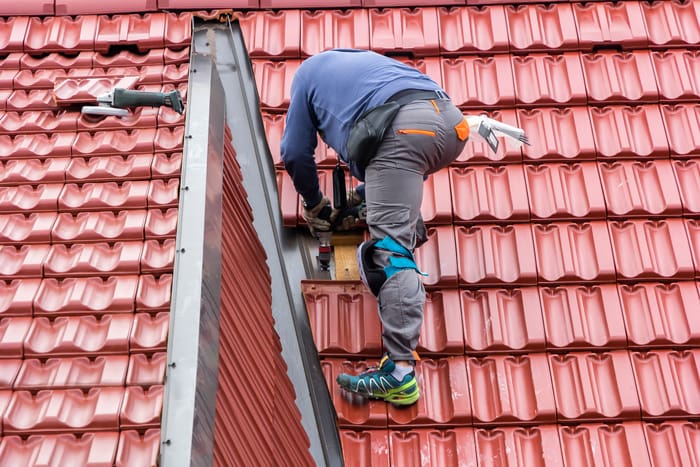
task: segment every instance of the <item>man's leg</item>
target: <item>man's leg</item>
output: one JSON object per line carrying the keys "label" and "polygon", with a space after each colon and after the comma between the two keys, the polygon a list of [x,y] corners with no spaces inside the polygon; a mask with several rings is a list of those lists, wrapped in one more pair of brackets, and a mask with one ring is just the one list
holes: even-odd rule
{"label": "man's leg", "polygon": [[[383,358],[378,369],[369,371],[356,376],[341,374],[336,378],[341,387],[366,397],[376,397],[399,405],[408,405],[416,402],[421,395],[412,366],[422,323],[425,292],[420,277],[414,268],[412,253],[416,243],[416,228],[420,218],[424,175],[446,166],[459,155],[464,146],[464,138],[458,138],[455,126],[464,121],[460,111],[447,101],[419,101],[404,106],[387,132],[377,154],[369,164],[365,172],[367,212],[366,220],[373,240],[383,247],[359,251],[358,258],[371,254],[371,263],[390,277],[380,285],[371,286],[378,298],[380,316],[383,326],[383,342],[389,357]],[[387,237],[397,243],[387,250],[385,241]],[[400,262],[389,269],[391,259]]]}
{"label": "man's leg", "polygon": [[[399,168],[392,164],[370,164],[366,172],[367,223],[372,239],[382,239],[388,236],[410,251],[414,249],[416,238],[416,225],[419,219],[423,188],[423,174]],[[379,311],[383,327],[383,340],[385,349],[398,365],[406,365],[414,359],[413,351],[416,347],[422,322],[425,293],[420,276],[413,269],[404,269],[391,276],[383,285],[378,294]],[[389,257],[396,254],[375,248],[373,255],[374,262],[381,267],[386,266],[389,262]]]}

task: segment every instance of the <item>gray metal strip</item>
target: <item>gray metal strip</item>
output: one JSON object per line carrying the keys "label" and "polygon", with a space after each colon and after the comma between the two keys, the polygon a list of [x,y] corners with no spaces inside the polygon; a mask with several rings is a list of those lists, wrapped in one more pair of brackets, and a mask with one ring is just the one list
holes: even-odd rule
{"label": "gray metal strip", "polygon": [[238,23],[200,22],[196,20],[193,32],[193,50],[197,53],[209,53],[216,57],[216,65],[225,88],[226,118],[232,133],[232,139],[243,176],[243,181],[254,216],[254,225],[267,254],[267,261],[272,279],[273,316],[283,347],[283,356],[288,367],[288,374],[296,390],[296,402],[302,416],[302,424],[309,438],[311,453],[318,466],[335,466],[344,464],[336,418],[336,413],[322,373],[301,290],[301,281],[311,274],[312,265],[302,236],[295,231],[283,227],[274,168],[266,139],[252,67]]}
{"label": "gray metal strip", "polygon": [[218,378],[219,321],[221,274],[222,189],[225,109],[223,86],[211,58],[194,52],[191,58],[178,220],[177,251],[175,259],[168,345],[168,357],[162,425],[160,464],[168,467],[181,466],[211,466],[213,461],[215,410]]}

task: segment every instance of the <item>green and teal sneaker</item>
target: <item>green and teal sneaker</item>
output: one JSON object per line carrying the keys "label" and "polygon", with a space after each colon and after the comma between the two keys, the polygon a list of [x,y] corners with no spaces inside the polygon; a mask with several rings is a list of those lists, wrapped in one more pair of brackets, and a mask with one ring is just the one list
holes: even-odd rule
{"label": "green and teal sneaker", "polygon": [[343,389],[369,399],[380,399],[393,404],[403,406],[415,404],[420,397],[420,393],[414,370],[404,376],[403,380],[399,381],[392,375],[396,365],[386,354],[381,360],[378,368],[374,367],[358,375],[354,376],[344,373],[339,375],[336,380]]}

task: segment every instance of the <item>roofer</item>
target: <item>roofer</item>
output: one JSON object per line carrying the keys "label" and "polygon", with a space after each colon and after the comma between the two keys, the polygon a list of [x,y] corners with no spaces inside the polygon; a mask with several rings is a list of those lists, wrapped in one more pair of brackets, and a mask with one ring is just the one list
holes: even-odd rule
{"label": "roofer", "polygon": [[281,148],[282,160],[304,202],[303,216],[312,231],[327,231],[337,224],[338,213],[320,190],[314,154],[318,134],[349,165],[352,174],[365,183],[356,192],[366,200],[366,220],[372,240],[361,244],[358,250],[358,261],[363,281],[377,298],[383,330],[383,342],[386,353],[377,367],[355,376],[342,373],[336,380],[342,388],[369,398],[379,398],[398,405],[410,405],[417,401],[420,393],[415,374],[416,347],[423,318],[425,292],[413,254],[414,248],[426,238],[420,213],[424,179],[430,174],[449,165],[462,151],[470,131],[463,115],[437,83],[421,72],[398,61],[370,51],[338,49],[321,53],[305,60],[297,70],[291,86],[291,97]]}

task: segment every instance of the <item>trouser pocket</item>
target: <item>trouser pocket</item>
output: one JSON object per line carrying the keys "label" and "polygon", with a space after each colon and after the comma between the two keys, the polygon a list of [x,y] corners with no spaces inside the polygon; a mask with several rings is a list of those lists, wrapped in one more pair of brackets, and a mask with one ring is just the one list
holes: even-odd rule
{"label": "trouser pocket", "polygon": [[397,133],[405,135],[423,135],[435,137],[436,136],[436,132],[435,131],[419,129],[411,129],[407,128],[405,129],[399,129],[398,128]]}

